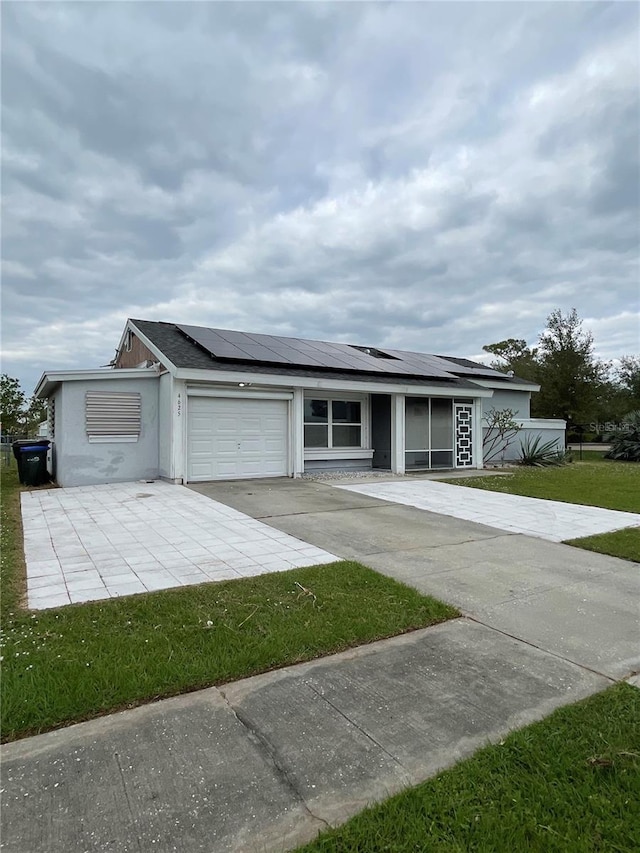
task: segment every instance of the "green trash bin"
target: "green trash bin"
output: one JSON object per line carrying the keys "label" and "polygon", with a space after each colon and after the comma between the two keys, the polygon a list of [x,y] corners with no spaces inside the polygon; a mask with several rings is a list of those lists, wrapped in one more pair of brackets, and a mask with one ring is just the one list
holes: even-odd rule
{"label": "green trash bin", "polygon": [[47,453],[49,448],[48,444],[31,444],[31,445],[19,447],[20,460],[19,464],[20,476],[21,481],[24,485],[31,486],[38,486],[46,484],[49,480],[49,476],[47,468]]}

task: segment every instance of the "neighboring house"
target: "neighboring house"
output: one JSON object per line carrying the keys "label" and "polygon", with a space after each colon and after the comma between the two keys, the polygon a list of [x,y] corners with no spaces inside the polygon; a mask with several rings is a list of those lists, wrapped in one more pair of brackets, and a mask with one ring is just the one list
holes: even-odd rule
{"label": "neighboring house", "polygon": [[564,446],[564,421],[538,422],[529,420],[530,395],[538,386],[464,359],[337,343],[332,343],[129,319],[110,369],[45,372],[34,394],[48,400],[49,435],[55,446],[56,481],[65,486],[161,478],[177,483],[240,478],[295,476],[311,471],[385,469],[399,474],[418,469],[482,468],[482,419],[489,408],[512,408],[527,430],[556,438]]}

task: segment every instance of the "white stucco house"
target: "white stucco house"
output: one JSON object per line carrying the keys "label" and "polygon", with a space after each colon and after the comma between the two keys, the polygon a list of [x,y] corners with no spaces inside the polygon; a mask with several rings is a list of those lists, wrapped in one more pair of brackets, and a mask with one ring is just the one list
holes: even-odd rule
{"label": "white stucco house", "polygon": [[[483,415],[491,409],[512,409],[523,429],[517,438],[534,433],[564,446],[565,421],[530,420],[530,397],[538,386],[465,359],[346,344],[315,341],[142,320],[128,320],[111,367],[76,371],[46,371],[36,387],[35,396],[48,401],[48,431],[54,450],[55,479],[62,487],[161,478],[175,483],[262,477],[297,476],[311,471],[384,469],[399,474],[414,470],[482,468]],[[518,455],[518,441],[508,450],[512,459]]]}

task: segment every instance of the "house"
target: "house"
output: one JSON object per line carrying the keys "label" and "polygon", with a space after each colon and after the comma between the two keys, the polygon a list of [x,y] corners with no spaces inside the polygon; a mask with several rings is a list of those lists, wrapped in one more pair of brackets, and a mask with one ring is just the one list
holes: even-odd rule
{"label": "house", "polygon": [[523,428],[521,435],[540,434],[564,447],[564,421],[532,421],[529,417],[530,397],[539,387],[465,359],[396,350],[249,333],[154,321],[128,320],[111,367],[92,370],[45,372],[35,391],[36,397],[48,400],[49,435],[54,444],[56,480],[66,486],[161,478],[176,483],[242,478],[294,476],[313,471],[385,469],[396,473],[428,469],[482,468],[483,416],[491,409],[512,408]]}

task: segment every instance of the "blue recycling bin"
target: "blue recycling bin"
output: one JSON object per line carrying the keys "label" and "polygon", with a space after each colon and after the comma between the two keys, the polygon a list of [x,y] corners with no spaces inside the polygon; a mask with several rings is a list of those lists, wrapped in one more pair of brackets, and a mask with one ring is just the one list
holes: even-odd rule
{"label": "blue recycling bin", "polygon": [[32,486],[38,486],[46,484],[49,480],[49,474],[47,468],[47,455],[49,448],[49,442],[42,442],[21,440],[13,443],[13,449],[18,465],[19,480],[23,485]]}

